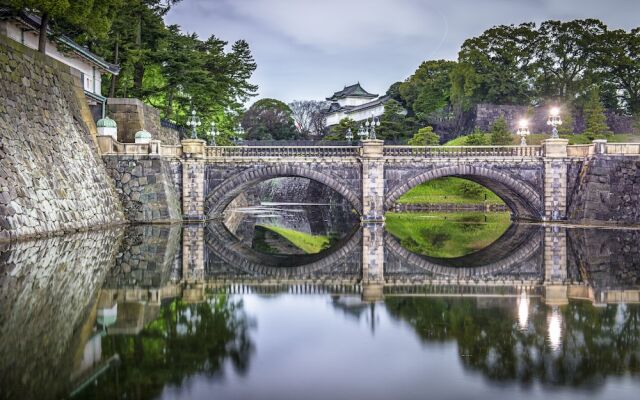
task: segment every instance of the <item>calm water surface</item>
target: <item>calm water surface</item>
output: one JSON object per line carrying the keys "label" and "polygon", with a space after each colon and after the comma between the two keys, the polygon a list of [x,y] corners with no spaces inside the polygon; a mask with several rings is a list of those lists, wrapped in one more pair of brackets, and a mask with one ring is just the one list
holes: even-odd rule
{"label": "calm water surface", "polygon": [[349,210],[338,211],[323,207],[269,205],[228,214],[225,220],[190,226],[141,226],[17,243],[0,249],[0,398],[13,399],[249,399],[414,399],[511,398],[538,399],[636,399],[640,389],[640,231],[513,224],[501,215],[468,214],[450,215],[388,215],[386,226],[354,224]]}

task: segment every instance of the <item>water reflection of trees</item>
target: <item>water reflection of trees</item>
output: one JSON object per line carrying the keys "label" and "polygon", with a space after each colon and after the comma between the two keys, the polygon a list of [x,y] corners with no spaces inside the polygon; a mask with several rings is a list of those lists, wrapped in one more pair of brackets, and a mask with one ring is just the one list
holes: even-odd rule
{"label": "water reflection of trees", "polygon": [[532,300],[529,309],[529,314],[524,328],[518,323],[516,302],[507,300],[396,298],[389,298],[385,302],[391,315],[410,324],[425,342],[456,340],[461,362],[466,368],[479,371],[489,379],[506,382],[515,381],[527,386],[537,381],[546,384],[591,388],[600,386],[606,377],[640,373],[640,305],[610,305],[599,309],[586,302],[574,302],[559,308],[560,331],[559,344],[555,349],[551,344],[549,326],[552,309],[537,301]]}
{"label": "water reflection of trees", "polygon": [[189,304],[177,298],[162,306],[159,318],[149,323],[139,335],[107,336],[102,338],[103,357],[109,357],[114,354],[119,355],[121,361],[120,365],[98,380],[98,385],[86,389],[80,397],[96,399],[130,398],[145,399],[157,397],[167,385],[180,385],[185,379],[196,374],[203,374],[216,378],[223,378],[224,364],[229,362],[240,375],[246,373],[253,347],[249,334],[253,322],[246,314],[241,300],[236,300],[224,295],[219,295],[197,304]]}

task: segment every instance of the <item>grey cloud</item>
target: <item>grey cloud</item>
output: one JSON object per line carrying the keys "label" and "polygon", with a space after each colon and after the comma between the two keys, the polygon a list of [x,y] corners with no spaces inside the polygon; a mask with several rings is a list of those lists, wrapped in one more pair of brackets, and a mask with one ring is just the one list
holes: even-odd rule
{"label": "grey cloud", "polygon": [[517,24],[529,21],[539,22],[549,19],[599,18],[612,27],[629,29],[638,25],[635,17],[640,11],[640,1],[633,0],[404,0],[183,0],[167,15],[167,22],[181,25],[184,30],[198,33],[202,38],[213,34],[225,40],[247,39],[258,64],[254,80],[260,87],[260,97],[273,97],[288,101],[295,99],[321,99],[348,84],[359,80],[368,91],[383,93],[392,82],[405,79],[423,60],[441,58],[454,59],[463,41],[496,24]]}

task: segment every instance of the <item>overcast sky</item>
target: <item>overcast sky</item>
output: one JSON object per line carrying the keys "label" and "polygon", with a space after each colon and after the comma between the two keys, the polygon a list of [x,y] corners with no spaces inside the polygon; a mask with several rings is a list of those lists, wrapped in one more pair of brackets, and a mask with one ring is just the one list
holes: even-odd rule
{"label": "overcast sky", "polygon": [[424,59],[455,59],[460,46],[466,38],[476,36],[492,26],[500,24],[516,24],[529,21],[539,22],[550,19],[600,18],[611,28],[631,28],[640,26],[640,0],[182,0],[166,17],[167,23],[180,25],[184,31],[197,33],[202,39],[214,34],[221,39],[231,42],[242,38],[248,41],[258,66],[252,80],[259,85],[259,97],[272,97],[288,102],[295,99],[323,99],[344,86],[359,81],[366,90],[382,95],[393,82],[403,80],[413,72]]}

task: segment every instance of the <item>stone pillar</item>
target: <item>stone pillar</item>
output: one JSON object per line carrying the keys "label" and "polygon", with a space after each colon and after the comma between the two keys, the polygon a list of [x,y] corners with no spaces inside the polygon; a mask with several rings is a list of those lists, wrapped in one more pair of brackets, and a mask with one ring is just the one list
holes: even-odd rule
{"label": "stone pillar", "polygon": [[205,146],[205,141],[197,139],[182,140],[182,150],[184,157],[182,168],[183,180],[182,201],[183,219],[186,221],[201,221],[205,219],[204,210],[205,170],[204,158]]}
{"label": "stone pillar", "polygon": [[204,278],[205,260],[204,250],[205,246],[204,241],[204,226],[201,224],[196,224],[192,225],[186,225],[183,230],[182,250],[182,279],[186,282],[199,282]]}
{"label": "stone pillar", "polygon": [[567,192],[567,160],[566,162],[568,139],[548,139],[543,142],[544,154],[544,214],[543,219],[549,221],[565,220],[567,212],[566,208]]}
{"label": "stone pillar", "polygon": [[566,235],[566,229],[559,226],[545,227],[544,246],[545,296],[546,305],[561,305],[568,304],[568,287],[566,283],[567,277],[567,258]]}
{"label": "stone pillar", "polygon": [[597,154],[606,154],[607,140],[605,139],[595,139],[597,140],[593,140],[594,149],[594,153]]}
{"label": "stone pillar", "polygon": [[384,243],[383,239],[384,231],[384,223],[364,223],[362,227],[362,242],[363,246],[362,251],[362,297],[363,301],[371,302],[383,300],[384,276]]}
{"label": "stone pillar", "polygon": [[375,221],[380,222],[384,221],[384,163],[383,156],[384,142],[381,140],[364,140],[362,148],[362,200],[363,210],[361,220],[370,222]]}

